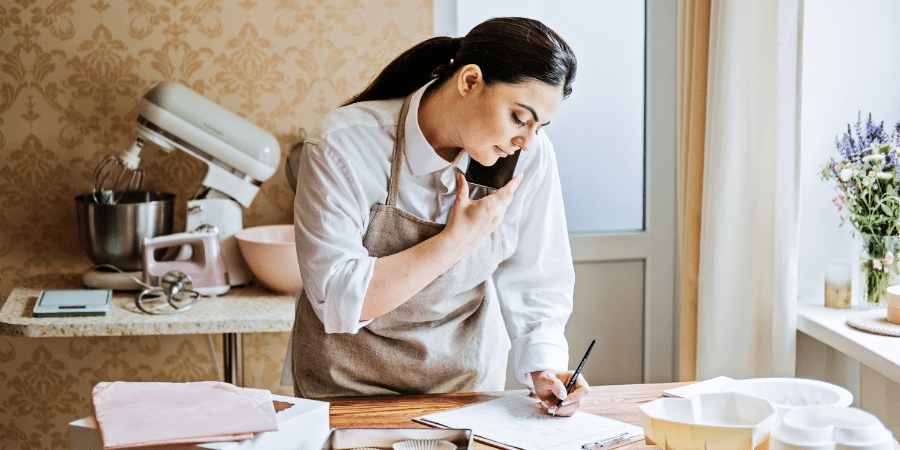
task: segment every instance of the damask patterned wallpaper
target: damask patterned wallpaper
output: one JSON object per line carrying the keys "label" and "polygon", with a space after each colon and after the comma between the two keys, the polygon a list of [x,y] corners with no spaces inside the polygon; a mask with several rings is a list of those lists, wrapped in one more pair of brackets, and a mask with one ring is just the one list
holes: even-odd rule
{"label": "damask patterned wallpaper", "polygon": [[[431,0],[7,0],[0,7],[0,304],[23,279],[43,273],[81,272],[92,264],[79,246],[73,197],[90,190],[92,170],[105,155],[123,152],[135,138],[134,126],[140,97],[160,80],[178,81],[273,133],[285,149],[300,127],[311,128],[325,113],[363,87],[394,55],[431,34]],[[67,423],[91,413],[90,390],[98,381],[197,381],[217,378],[211,345],[220,353],[220,336],[65,338],[0,338],[0,449],[68,449]],[[206,166],[181,152],[166,153],[149,143],[141,153],[141,166],[147,173],[144,187],[176,193],[176,230],[183,226],[187,198],[196,191]],[[246,384],[290,395],[277,385],[287,336],[286,332],[245,336]],[[244,211],[244,226],[291,222],[291,193],[281,168],[263,185],[252,206]]]}

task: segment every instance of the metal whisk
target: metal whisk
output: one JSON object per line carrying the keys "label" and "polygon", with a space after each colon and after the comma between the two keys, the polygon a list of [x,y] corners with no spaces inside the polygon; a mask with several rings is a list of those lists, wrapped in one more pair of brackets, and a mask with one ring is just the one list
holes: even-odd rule
{"label": "metal whisk", "polygon": [[[91,184],[93,199],[99,204],[115,204],[122,199],[126,192],[140,190],[144,177],[144,171],[138,168],[140,160],[138,156],[143,146],[143,140],[139,137],[128,151],[124,152],[122,156],[109,155],[96,166]],[[107,185],[108,180],[113,184]]]}

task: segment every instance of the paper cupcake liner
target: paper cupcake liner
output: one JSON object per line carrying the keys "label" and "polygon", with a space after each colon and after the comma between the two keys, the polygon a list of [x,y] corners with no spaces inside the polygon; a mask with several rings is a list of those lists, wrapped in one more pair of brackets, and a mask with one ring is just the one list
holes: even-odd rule
{"label": "paper cupcake liner", "polygon": [[449,441],[443,440],[432,439],[430,440],[410,440],[398,442],[392,445],[394,450],[456,450],[457,446]]}

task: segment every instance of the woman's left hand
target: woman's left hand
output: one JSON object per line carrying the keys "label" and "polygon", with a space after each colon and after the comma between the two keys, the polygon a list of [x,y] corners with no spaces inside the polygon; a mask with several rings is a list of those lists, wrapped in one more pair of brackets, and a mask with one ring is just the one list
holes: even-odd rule
{"label": "woman's left hand", "polygon": [[550,370],[531,372],[535,393],[541,401],[543,410],[552,414],[559,400],[564,400],[555,415],[560,416],[571,416],[581,407],[581,401],[590,393],[590,388],[583,376],[579,374],[572,391],[566,394],[566,386],[575,371],[561,372]]}

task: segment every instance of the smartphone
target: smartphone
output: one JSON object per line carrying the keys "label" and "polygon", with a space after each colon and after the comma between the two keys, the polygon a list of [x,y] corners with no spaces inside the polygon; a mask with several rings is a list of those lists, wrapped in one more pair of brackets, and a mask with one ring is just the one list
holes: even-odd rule
{"label": "smartphone", "polygon": [[520,149],[511,155],[504,158],[499,158],[495,164],[491,166],[484,166],[471,158],[464,177],[470,183],[490,188],[495,190],[501,188],[507,184],[513,177],[518,158],[521,151]]}

